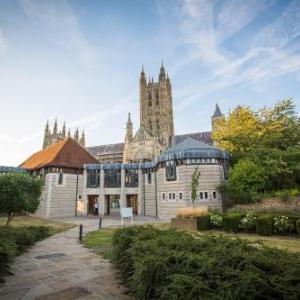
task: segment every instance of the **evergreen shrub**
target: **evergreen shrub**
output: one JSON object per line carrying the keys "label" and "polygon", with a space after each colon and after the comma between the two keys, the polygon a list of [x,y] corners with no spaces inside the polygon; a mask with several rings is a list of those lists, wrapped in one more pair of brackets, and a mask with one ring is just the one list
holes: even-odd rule
{"label": "evergreen shrub", "polygon": [[172,299],[176,300],[183,299],[187,300],[200,299],[300,299],[300,283],[299,279],[300,257],[296,254],[263,246],[259,247],[251,242],[243,240],[205,234],[194,237],[189,234],[172,230],[159,230],[149,226],[139,226],[120,229],[116,230],[113,239],[113,261],[120,270],[122,276],[136,299],[148,300],[153,299],[163,300]]}
{"label": "evergreen shrub", "polygon": [[210,229],[211,227],[210,219],[210,215],[206,215],[204,216],[200,216],[196,218],[197,224],[197,229],[201,231]]}
{"label": "evergreen shrub", "polygon": [[299,236],[300,234],[300,217],[297,221],[296,219],[295,225],[296,223],[296,231]]}
{"label": "evergreen shrub", "polygon": [[273,216],[271,215],[263,215],[256,218],[256,233],[263,236],[271,236],[273,233]]}
{"label": "evergreen shrub", "polygon": [[223,229],[225,230],[223,231],[236,233],[240,231],[240,227],[239,226],[241,221],[244,216],[243,214],[239,214],[235,213],[233,214],[228,214],[224,216],[223,217]]}

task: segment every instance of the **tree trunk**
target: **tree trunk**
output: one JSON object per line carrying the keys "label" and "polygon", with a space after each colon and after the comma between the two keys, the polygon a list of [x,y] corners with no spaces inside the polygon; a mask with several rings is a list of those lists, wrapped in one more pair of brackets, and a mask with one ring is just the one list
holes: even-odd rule
{"label": "tree trunk", "polygon": [[10,225],[9,224],[12,220],[15,215],[14,213],[9,213],[8,216],[6,224],[6,227]]}

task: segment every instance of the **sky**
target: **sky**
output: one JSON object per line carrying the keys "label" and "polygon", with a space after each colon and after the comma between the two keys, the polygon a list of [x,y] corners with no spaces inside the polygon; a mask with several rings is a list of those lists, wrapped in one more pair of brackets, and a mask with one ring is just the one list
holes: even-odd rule
{"label": "sky", "polygon": [[299,113],[300,109],[300,1],[293,0],[143,0],[0,0],[0,165],[17,166],[30,155],[42,147],[45,124],[48,119],[51,127],[57,117],[60,128],[64,122],[73,131],[78,127],[85,132],[87,146],[123,142],[128,111],[131,112],[135,132],[139,126],[139,113],[138,82],[142,65],[147,75],[157,79],[162,60],[171,80],[173,97],[175,133],[180,134],[211,130],[210,118],[217,102],[225,114],[239,105],[249,106],[254,109],[273,106],[278,100],[292,98]]}

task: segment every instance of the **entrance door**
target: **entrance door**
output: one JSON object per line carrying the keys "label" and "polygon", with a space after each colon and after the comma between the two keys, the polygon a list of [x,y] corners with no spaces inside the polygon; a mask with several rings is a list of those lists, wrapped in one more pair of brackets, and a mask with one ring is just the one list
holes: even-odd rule
{"label": "entrance door", "polygon": [[98,205],[98,196],[96,195],[88,195],[88,214],[91,215],[98,215],[99,210]]}
{"label": "entrance door", "polygon": [[116,216],[120,215],[120,195],[105,195],[106,209],[106,215]]}
{"label": "entrance door", "polygon": [[138,195],[136,194],[132,195],[126,195],[126,206],[128,207],[132,207],[133,213],[134,215],[138,215]]}

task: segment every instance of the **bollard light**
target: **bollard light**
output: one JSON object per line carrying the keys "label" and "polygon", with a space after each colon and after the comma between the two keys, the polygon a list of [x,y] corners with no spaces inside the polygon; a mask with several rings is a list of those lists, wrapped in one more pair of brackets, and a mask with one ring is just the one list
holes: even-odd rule
{"label": "bollard light", "polygon": [[100,216],[99,221],[99,229],[103,228],[102,227],[102,218]]}
{"label": "bollard light", "polygon": [[79,241],[82,241],[83,233],[83,226],[84,225],[80,224],[79,231]]}

